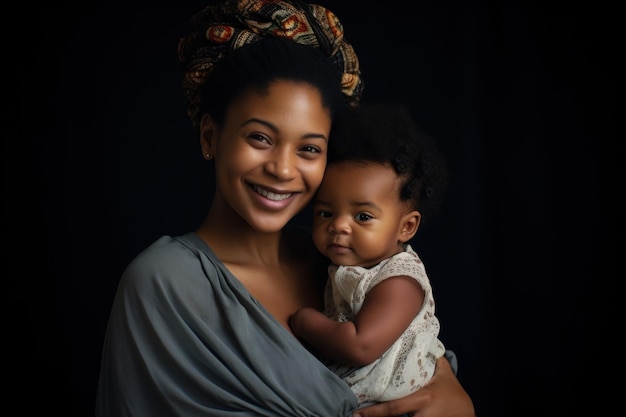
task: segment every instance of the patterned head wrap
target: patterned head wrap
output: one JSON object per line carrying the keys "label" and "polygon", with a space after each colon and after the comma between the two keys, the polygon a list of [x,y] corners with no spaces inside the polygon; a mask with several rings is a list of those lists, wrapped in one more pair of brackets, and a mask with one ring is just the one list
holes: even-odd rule
{"label": "patterned head wrap", "polygon": [[353,48],[344,38],[343,26],[335,14],[322,6],[306,3],[300,0],[224,0],[221,4],[208,6],[193,17],[191,22],[192,28],[191,33],[178,42],[178,56],[183,66],[185,73],[183,88],[188,104],[188,114],[193,118],[197,116],[200,101],[199,92],[201,86],[214,67],[229,52],[266,37],[280,37],[289,38],[301,44],[309,45],[318,48],[328,56],[333,64],[341,81],[342,91],[350,104],[355,105],[359,102],[363,88],[358,59]]}

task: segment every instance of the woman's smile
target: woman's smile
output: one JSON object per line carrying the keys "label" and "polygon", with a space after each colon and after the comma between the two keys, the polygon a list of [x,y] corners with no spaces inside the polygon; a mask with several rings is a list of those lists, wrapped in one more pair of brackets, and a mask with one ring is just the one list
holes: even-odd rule
{"label": "woman's smile", "polygon": [[254,199],[267,209],[279,211],[284,209],[291,204],[299,193],[287,192],[281,192],[271,191],[258,185],[251,185],[250,189],[254,192],[252,194]]}
{"label": "woman's smile", "polygon": [[258,185],[252,185],[252,188],[259,194],[267,198],[268,199],[275,201],[279,201],[284,200],[288,198],[293,194],[289,192],[285,193],[278,193],[270,191]]}

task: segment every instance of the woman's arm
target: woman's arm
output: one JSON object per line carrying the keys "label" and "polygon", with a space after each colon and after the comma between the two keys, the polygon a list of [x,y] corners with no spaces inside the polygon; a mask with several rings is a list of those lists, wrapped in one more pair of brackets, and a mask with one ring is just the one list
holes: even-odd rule
{"label": "woman's arm", "polygon": [[435,373],[429,382],[414,393],[403,398],[365,407],[354,412],[353,417],[393,417],[409,412],[414,417],[476,417],[472,400],[459,382],[446,358],[443,356],[437,360]]}

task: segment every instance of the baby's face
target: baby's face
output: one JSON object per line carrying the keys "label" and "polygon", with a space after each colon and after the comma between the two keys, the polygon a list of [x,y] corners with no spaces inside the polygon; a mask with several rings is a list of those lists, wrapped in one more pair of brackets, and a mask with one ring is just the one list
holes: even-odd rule
{"label": "baby's face", "polygon": [[410,211],[407,203],[400,201],[399,196],[400,179],[390,165],[374,163],[358,163],[347,161],[328,165],[313,206],[313,237],[316,247],[336,265],[354,265],[369,267],[399,252],[403,246],[400,240],[404,216]]}

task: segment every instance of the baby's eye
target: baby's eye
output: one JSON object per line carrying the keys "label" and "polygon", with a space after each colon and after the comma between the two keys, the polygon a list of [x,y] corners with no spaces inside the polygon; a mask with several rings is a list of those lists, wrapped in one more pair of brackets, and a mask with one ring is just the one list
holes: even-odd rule
{"label": "baby's eye", "polygon": [[328,218],[332,217],[332,213],[328,211],[325,211],[321,210],[317,212],[318,217],[324,218]]}
{"label": "baby's eye", "polygon": [[360,213],[355,216],[355,218],[359,221],[366,221],[372,219],[372,216],[366,213]]}

